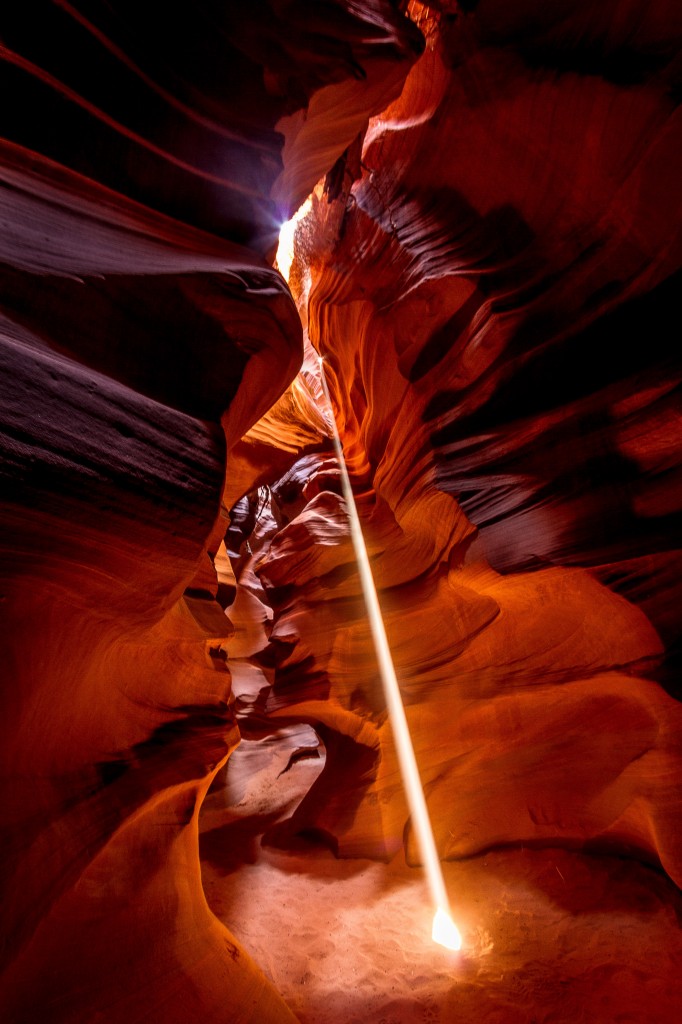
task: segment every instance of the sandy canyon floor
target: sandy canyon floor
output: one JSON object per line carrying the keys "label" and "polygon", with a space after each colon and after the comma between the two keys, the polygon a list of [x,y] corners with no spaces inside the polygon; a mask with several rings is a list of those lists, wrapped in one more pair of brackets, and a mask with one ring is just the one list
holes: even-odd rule
{"label": "sandy canyon floor", "polygon": [[[308,727],[296,727],[272,735],[245,739],[231,758],[220,787],[210,792],[201,815],[201,852],[205,893],[211,908],[247,948],[303,1024],[472,1024],[645,1024],[671,1024],[682,1019],[682,896],[660,871],[628,859],[562,850],[499,849],[470,860],[443,864],[454,915],[465,939],[462,953],[445,952],[429,939],[432,913],[423,874],[397,858],[389,865],[365,860],[336,860],[328,849],[302,841],[299,850],[286,851],[262,844],[262,835],[274,822],[288,816],[321,770],[315,735]],[[241,665],[241,686],[253,686],[256,670],[245,658]]]}

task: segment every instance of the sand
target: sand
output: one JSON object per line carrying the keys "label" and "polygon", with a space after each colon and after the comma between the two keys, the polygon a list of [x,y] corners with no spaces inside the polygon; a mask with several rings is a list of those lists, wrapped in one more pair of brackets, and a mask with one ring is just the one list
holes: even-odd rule
{"label": "sand", "polygon": [[[422,872],[398,857],[389,865],[363,860],[336,860],[328,849],[302,841],[294,852],[262,845],[263,831],[290,814],[321,769],[324,759],[313,730],[303,726],[245,740],[231,758],[221,787],[209,794],[201,818],[202,867],[206,896],[213,911],[244,944],[303,1024],[404,1024],[408,1022],[504,1024],[636,1024],[682,1021],[682,895],[659,870],[622,858],[556,849],[506,849],[443,866],[455,917],[465,939],[462,953],[447,953],[430,940],[432,912]],[[245,659],[242,678],[254,693],[254,668]],[[289,765],[292,752],[308,747],[306,754]]]}

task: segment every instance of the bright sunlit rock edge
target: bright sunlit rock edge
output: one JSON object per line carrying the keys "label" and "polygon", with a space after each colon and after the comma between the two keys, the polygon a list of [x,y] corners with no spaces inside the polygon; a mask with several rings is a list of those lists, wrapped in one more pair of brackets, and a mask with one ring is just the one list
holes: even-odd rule
{"label": "bright sunlit rock edge", "polygon": [[298,223],[310,210],[312,206],[312,198],[308,197],[290,219],[282,225],[279,235],[279,242],[275,264],[282,275],[288,282],[294,255],[294,237]]}

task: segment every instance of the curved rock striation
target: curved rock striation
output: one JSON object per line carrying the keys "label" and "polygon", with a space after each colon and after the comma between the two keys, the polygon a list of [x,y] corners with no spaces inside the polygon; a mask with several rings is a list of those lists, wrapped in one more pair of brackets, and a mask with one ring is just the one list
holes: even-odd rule
{"label": "curved rock striation", "polygon": [[222,646],[231,628],[217,606],[181,596],[196,574],[219,510],[229,432],[246,427],[244,387],[259,358],[269,366],[253,415],[265,409],[296,369],[300,327],[281,280],[247,252],[213,241],[88,183],[68,179],[49,165],[9,150],[3,174],[7,231],[3,238],[2,392],[3,600],[2,660],[11,684],[3,687],[3,816],[11,835],[3,856],[3,937],[5,970],[0,1001],[7,1020],[34,1020],[36,1012],[56,1020],[127,1019],[171,1001],[164,1014],[178,1021],[200,1012],[212,1020],[224,1019],[222,988],[230,976],[237,1002],[262,1019],[287,1019],[287,1012],[244,951],[212,917],[201,894],[195,818],[212,775],[239,740]]}
{"label": "curved rock striation", "polygon": [[[419,31],[388,2],[314,4],[190,5],[58,3],[19,5],[3,15],[0,73],[7,97],[0,121],[0,375],[2,662],[2,816],[9,840],[3,845],[0,1003],[2,1019],[68,1021],[290,1021],[294,1017],[245,951],[209,911],[200,884],[197,815],[210,782],[239,740],[224,643],[233,628],[212,597],[218,586],[210,561],[228,527],[224,505],[226,463],[237,443],[286,390],[302,361],[301,324],[284,280],[262,257],[272,249],[281,221],[385,103],[398,95],[406,72],[424,45]],[[304,119],[324,93],[325,142],[311,148],[276,127],[283,118]],[[354,114],[344,120],[349,82]]]}
{"label": "curved rock striation", "polygon": [[[313,350],[323,355],[442,858],[460,858],[508,844],[614,850],[655,862],[682,885],[680,652],[680,359],[674,330],[680,270],[680,19],[674,0],[601,5],[400,0],[168,5],[58,1],[24,3],[3,14],[0,73],[8,101],[0,114],[0,391],[2,744],[0,787],[7,838],[2,853],[0,1017],[19,1022],[292,1021],[292,1013],[205,901],[199,869],[198,816],[202,799],[241,738],[230,670],[232,624],[222,611],[235,592],[236,659],[259,656],[263,674],[244,663],[240,722],[255,734],[309,722],[325,742],[326,765],[290,818],[270,829],[270,842],[288,844],[300,833],[322,835],[342,856],[417,858],[360,594]],[[312,190],[311,211],[299,227],[290,290],[269,263],[279,226]]]}
{"label": "curved rock striation", "polygon": [[[23,98],[21,103],[7,104],[3,113],[3,136],[144,204],[260,252],[272,249],[282,220],[292,212],[368,120],[399,92],[407,65],[423,47],[420,32],[385,0],[355,6],[339,0],[321,6],[308,0],[284,4],[263,0],[245,6],[211,3],[143,6],[124,0],[112,4],[33,0],[5,14],[0,67],[5,94]],[[316,122],[310,139],[298,139],[305,121]],[[284,161],[279,121],[284,119],[287,144]]]}
{"label": "curved rock striation", "polygon": [[[575,2],[556,9],[530,4],[512,14],[505,4],[484,1],[476,5],[412,4],[428,43],[398,99],[368,126],[357,179],[330,204],[318,195],[298,234],[298,254],[311,268],[308,334],[325,361],[348,464],[358,489],[359,505],[442,857],[460,857],[501,844],[608,845],[660,862],[679,886],[682,876],[677,789],[682,753],[676,668],[679,651],[679,428],[680,359],[673,333],[680,262],[679,28],[668,3],[597,12]],[[327,477],[327,494],[314,495],[274,539],[258,570],[275,611],[272,635],[278,668],[268,706],[275,717],[301,716],[321,730],[328,753],[324,771],[293,817],[271,836],[279,843],[302,831],[321,833],[343,855],[391,856],[402,842],[407,817],[340,501]],[[418,856],[408,827],[408,855]]]}

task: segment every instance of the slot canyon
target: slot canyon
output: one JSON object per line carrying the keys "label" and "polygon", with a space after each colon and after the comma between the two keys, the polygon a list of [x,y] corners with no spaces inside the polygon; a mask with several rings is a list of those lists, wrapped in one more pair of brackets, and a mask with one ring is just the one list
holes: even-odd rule
{"label": "slot canyon", "polygon": [[[682,352],[678,303],[682,294],[682,7],[677,0],[211,0],[22,0],[0,15],[0,328],[2,791],[0,1021],[12,1024],[667,1024],[682,1020]],[[342,441],[453,916],[464,938],[459,953],[431,942],[432,906],[379,674],[333,441],[334,423]]]}

